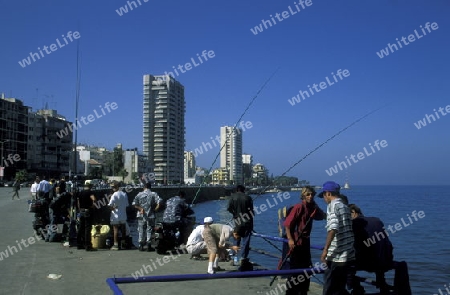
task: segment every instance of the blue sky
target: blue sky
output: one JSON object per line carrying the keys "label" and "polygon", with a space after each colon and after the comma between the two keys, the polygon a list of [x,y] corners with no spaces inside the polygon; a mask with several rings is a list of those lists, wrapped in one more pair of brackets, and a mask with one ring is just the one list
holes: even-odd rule
{"label": "blue sky", "polygon": [[[214,50],[215,57],[176,77],[185,87],[186,105],[186,150],[194,150],[220,133],[220,126],[234,125],[265,80],[278,68],[277,72],[246,113],[242,120],[252,122],[252,127],[243,133],[244,152],[253,155],[254,163],[262,163],[275,175],[280,175],[318,145],[361,116],[380,107],[384,107],[326,144],[291,170],[288,174],[320,184],[330,179],[343,183],[347,174],[351,184],[448,184],[450,170],[446,167],[450,161],[449,116],[444,115],[419,129],[413,125],[436,109],[450,105],[448,93],[450,38],[450,3],[444,0],[424,1],[313,1],[311,5],[255,35],[250,30],[276,14],[295,9],[294,1],[148,1],[140,0],[141,4],[121,16],[115,10],[127,5],[127,1],[27,1],[1,2],[0,35],[3,41],[0,50],[0,91],[18,98],[34,108],[40,108],[46,103],[70,120],[75,118],[74,108],[77,42],[71,42],[23,68],[17,63],[44,46],[49,46],[68,32],[79,31],[82,65],[79,116],[86,116],[108,103],[117,102],[117,109],[83,127],[78,133],[79,142],[111,148],[119,141],[126,148],[142,148],[142,75],[147,74],[161,74],[189,61],[205,50]],[[292,106],[287,100],[316,83],[324,82],[340,69],[349,71],[349,76]],[[325,171],[348,157],[369,148],[377,140],[386,140],[387,146],[330,176]],[[418,31],[420,38],[381,58],[376,53],[403,36],[414,34]],[[219,149],[215,148],[196,157],[198,165],[209,169]],[[420,29],[427,23],[436,22],[439,28],[424,35]]]}

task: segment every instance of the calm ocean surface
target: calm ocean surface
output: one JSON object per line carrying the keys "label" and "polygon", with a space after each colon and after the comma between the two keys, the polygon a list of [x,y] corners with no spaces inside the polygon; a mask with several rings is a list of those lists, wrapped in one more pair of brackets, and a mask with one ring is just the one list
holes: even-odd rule
{"label": "calm ocean surface", "polygon": [[[413,294],[439,294],[439,287],[446,295],[444,285],[450,285],[450,232],[449,228],[450,220],[449,212],[450,208],[450,186],[356,186],[342,192],[349,197],[349,202],[357,204],[366,216],[377,216],[384,222],[386,228],[390,225],[401,229],[392,234],[389,230],[390,239],[394,246],[394,260],[399,261],[407,261],[409,270],[410,282]],[[277,218],[277,209],[287,205],[292,205],[299,201],[299,192],[291,192],[289,198],[276,206],[273,198],[276,194],[265,194],[258,197],[254,195],[254,206],[262,209],[261,205],[266,205],[267,210],[255,216],[255,229],[256,233],[278,236]],[[204,216],[211,216],[218,222],[227,223],[232,216],[226,211],[228,200],[221,200],[197,204],[194,208],[196,215],[197,221],[201,222]],[[276,269],[279,259],[251,251],[251,260],[270,269]],[[312,244],[323,245],[326,233],[325,227],[325,221],[314,221],[312,235]],[[277,255],[281,255],[279,251],[261,238],[253,237],[251,241],[252,248],[266,251]],[[321,250],[312,249],[313,263],[320,261]],[[426,215],[416,221],[410,214],[414,211],[422,211]],[[317,204],[325,211],[326,205],[323,199],[316,198]],[[387,273],[388,282],[392,284],[393,270]],[[374,275],[362,272],[358,275],[374,279]],[[374,290],[369,286],[365,286],[367,291]],[[281,243],[275,241],[274,243],[281,248]],[[318,274],[318,279],[322,280],[322,276]],[[412,222],[408,219],[408,213],[411,218]]]}

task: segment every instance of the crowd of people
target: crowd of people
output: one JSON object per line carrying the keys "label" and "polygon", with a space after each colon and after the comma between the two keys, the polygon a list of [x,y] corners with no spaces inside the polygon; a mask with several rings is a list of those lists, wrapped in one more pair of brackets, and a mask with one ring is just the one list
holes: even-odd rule
{"label": "crowd of people", "polygon": [[[65,179],[47,181],[45,177],[37,177],[30,189],[30,212],[35,213],[35,220],[33,224],[40,224],[34,228],[49,242],[60,242],[61,234],[65,235],[69,245],[88,251],[96,251],[99,246],[93,247],[92,238],[93,226],[101,223],[111,227],[110,242],[110,250],[137,248],[133,246],[127,219],[127,209],[130,204],[127,193],[120,188],[120,183],[114,180],[110,183],[108,192],[103,199],[99,199],[98,192],[91,189],[93,185],[86,181],[81,189],[73,188],[69,193]],[[139,249],[141,251],[154,251],[152,244],[152,238],[155,225],[155,213],[160,210],[163,201],[157,193],[151,191],[151,183],[146,183],[142,191],[137,194],[133,200],[131,206],[135,208],[136,213]],[[172,224],[183,229],[185,224],[186,216],[193,212],[184,200],[185,193],[181,190],[178,195],[168,199],[165,204],[164,217],[163,222]],[[70,224],[64,228],[64,232],[55,233],[47,230],[51,225]],[[186,240],[189,232],[184,233]],[[105,220],[105,212],[108,216]]]}
{"label": "crowd of people", "polygon": [[[326,212],[322,211],[313,199],[316,193],[313,187],[307,186],[302,188],[301,202],[292,208],[284,222],[289,247],[290,269],[309,268],[313,267],[310,251],[310,236],[313,220],[326,220],[326,227],[327,235],[321,257],[324,267],[324,278],[323,295],[345,295],[350,294],[354,295],[365,294],[359,280],[356,276],[357,271],[362,270],[376,273],[376,287],[380,289],[380,294],[389,294],[389,289],[384,276],[385,272],[393,268],[393,247],[387,236],[375,244],[368,246],[363,243],[375,233],[384,231],[384,225],[378,217],[365,217],[358,206],[354,204],[348,204],[348,197],[340,193],[340,185],[332,181],[323,183],[322,192],[317,196],[324,200],[327,206]],[[292,284],[289,278],[286,283],[286,294],[295,294],[306,295],[309,289],[310,281],[308,276],[297,284]]]}
{"label": "crowd of people", "polygon": [[[388,294],[388,286],[384,278],[384,273],[393,268],[393,247],[387,236],[382,240],[369,247],[363,242],[376,233],[384,231],[384,225],[381,220],[375,217],[366,217],[357,205],[348,203],[347,197],[340,192],[340,186],[335,182],[329,181],[324,183],[318,197],[323,199],[327,206],[326,211],[321,210],[314,200],[316,192],[312,186],[302,187],[300,202],[290,208],[283,224],[287,241],[284,261],[288,260],[290,269],[312,268],[310,236],[314,220],[326,220],[326,238],[321,257],[324,266],[324,278],[323,295],[348,294],[347,288],[355,295],[365,294],[356,277],[356,271],[363,270],[376,273],[376,283],[382,294]],[[253,199],[245,193],[245,187],[239,184],[229,200],[227,209],[233,217],[229,224],[214,223],[213,217],[205,216],[202,223],[189,232],[187,216],[194,213],[185,200],[184,191],[166,201],[162,223],[173,225],[180,229],[178,238],[192,259],[202,259],[201,254],[208,254],[207,274],[213,274],[221,269],[218,262],[229,257],[230,250],[238,259],[239,270],[245,270],[242,266],[249,263],[250,242],[254,227]],[[52,225],[63,223],[66,218],[74,219],[72,214],[78,213],[78,226],[73,227],[76,231],[76,248],[91,251],[97,250],[92,246],[91,235],[94,210],[98,201],[88,182],[80,192],[68,193],[64,179],[57,181],[37,178],[30,190],[31,198],[41,200],[47,205],[48,223]],[[160,211],[163,202],[157,193],[151,191],[151,184],[146,182],[142,192],[138,193],[131,204],[136,210],[138,225],[138,250],[143,251],[153,251],[152,238],[155,224],[156,212]],[[118,181],[110,184],[112,194],[108,196],[107,208],[110,212],[110,224],[113,228],[111,251],[127,247],[126,240],[119,237],[127,237],[127,209],[129,203],[127,194],[120,189]],[[294,275],[286,281],[286,294],[306,295],[310,285],[309,277],[304,279],[297,284],[290,284]],[[52,238],[49,234],[46,241]]]}

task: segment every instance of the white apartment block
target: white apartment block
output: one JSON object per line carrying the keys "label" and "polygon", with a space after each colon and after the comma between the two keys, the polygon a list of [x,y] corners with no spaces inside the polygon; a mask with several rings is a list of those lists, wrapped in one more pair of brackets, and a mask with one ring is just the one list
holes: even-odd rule
{"label": "white apartment block", "polygon": [[185,109],[184,86],[169,75],[152,76],[154,75],[143,75],[143,153],[148,159],[150,165],[154,170],[156,182],[165,184],[180,183],[184,182],[184,157],[185,135]]}
{"label": "white apartment block", "polygon": [[221,147],[222,145],[223,147],[220,153],[220,168],[226,168],[229,172],[230,181],[234,184],[242,184],[243,182],[242,147],[242,130],[239,128],[235,128],[228,126],[224,126],[220,128]]}

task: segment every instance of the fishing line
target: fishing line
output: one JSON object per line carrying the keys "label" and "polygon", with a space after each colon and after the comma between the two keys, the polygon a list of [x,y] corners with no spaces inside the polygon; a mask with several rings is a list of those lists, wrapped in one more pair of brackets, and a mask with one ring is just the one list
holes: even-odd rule
{"label": "fishing line", "polygon": [[[229,138],[236,128],[236,127],[241,120],[247,112],[256,99],[269,82],[275,75],[276,73],[279,69],[279,66],[272,74],[263,84],[257,92],[253,97],[247,106],[244,111],[236,122],[233,127],[233,131],[229,133],[226,139],[224,144],[221,147],[219,151],[209,169],[208,172],[211,173],[211,169],[212,169],[217,160],[220,155],[220,153],[225,146]],[[202,182],[199,187],[191,204],[191,206],[193,205],[204,183],[205,182]]]}
{"label": "fishing line", "polygon": [[[269,240],[264,237],[261,237],[263,240],[267,242],[276,249],[280,252],[283,252],[283,250],[281,249],[276,245]],[[257,232],[253,230],[252,233],[258,234]]]}
{"label": "fishing line", "polygon": [[[385,105],[380,107],[376,109],[371,111],[354,121],[350,124],[348,125],[320,144],[295,163],[284,172],[280,177],[284,176],[296,166],[299,164],[309,156],[326,144],[342,133],[346,131],[348,129],[361,121],[374,113],[387,106],[387,104]],[[253,200],[256,200],[261,194],[257,195]],[[268,185],[263,191],[264,191],[271,186],[269,185]]]}
{"label": "fishing line", "polygon": [[[350,124],[343,128],[323,142],[316,147],[295,163],[284,172],[280,177],[284,176],[296,166],[313,153],[329,142],[336,137],[348,129],[364,119],[383,108],[387,106],[387,104],[385,105],[380,107],[376,109],[371,111],[354,121]],[[262,195],[262,193],[259,193],[254,199],[253,197],[253,201],[255,201],[258,197]],[[270,185],[265,187],[263,191],[264,191],[271,186]],[[268,240],[263,239],[266,241]]]}

